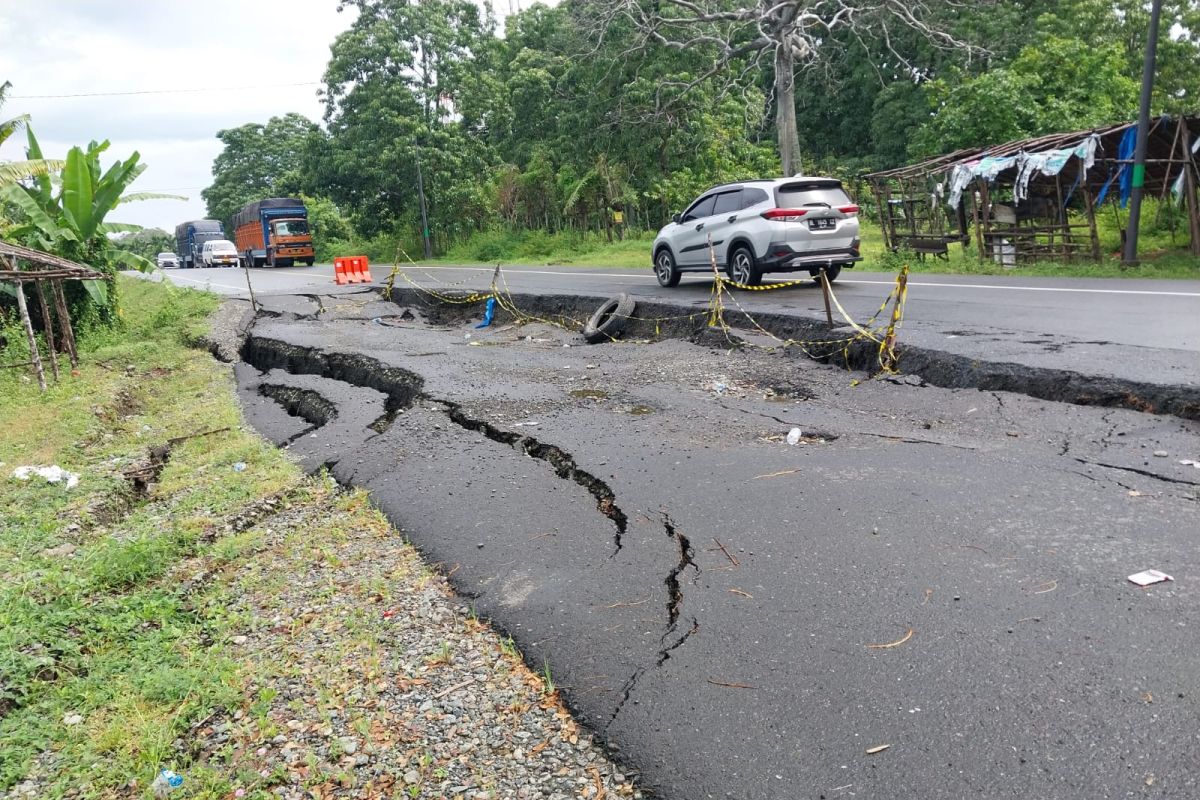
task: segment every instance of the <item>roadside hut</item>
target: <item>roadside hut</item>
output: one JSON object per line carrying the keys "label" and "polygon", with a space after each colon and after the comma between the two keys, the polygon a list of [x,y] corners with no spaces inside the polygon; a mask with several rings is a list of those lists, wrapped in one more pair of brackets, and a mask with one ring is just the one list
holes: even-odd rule
{"label": "roadside hut", "polygon": [[[1100,260],[1101,246],[1095,219],[1106,202],[1111,204],[1124,239],[1123,209],[1131,188],[1136,123],[1130,122],[1098,129],[1040,136],[988,147],[962,150],[909,166],[866,175],[878,206],[885,244],[891,251],[906,247],[921,255],[946,256],[949,244],[975,245],[980,259],[991,258],[1006,266],[1043,261]],[[1145,196],[1165,199],[1170,193],[1185,204],[1191,253],[1200,256],[1200,209],[1197,202],[1197,151],[1200,147],[1200,118],[1163,116],[1151,122],[1145,170]]]}

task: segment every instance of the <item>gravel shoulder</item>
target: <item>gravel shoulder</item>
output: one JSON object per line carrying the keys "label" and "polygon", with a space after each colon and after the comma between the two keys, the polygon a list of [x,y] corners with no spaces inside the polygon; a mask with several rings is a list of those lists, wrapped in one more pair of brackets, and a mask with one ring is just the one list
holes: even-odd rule
{"label": "gravel shoulder", "polygon": [[[231,646],[238,651],[248,677],[239,709],[197,724],[193,740],[176,743],[193,751],[198,764],[232,777],[245,796],[310,797],[569,798],[638,797],[642,796],[577,725],[558,700],[550,675],[538,675],[525,665],[510,642],[491,629],[454,595],[441,573],[423,562],[416,550],[369,505],[363,492],[341,494],[327,478],[313,477],[305,488],[304,501],[282,508],[243,534],[246,550],[212,573],[209,599],[237,598],[220,612],[233,620]],[[206,564],[192,580],[205,580]]]}

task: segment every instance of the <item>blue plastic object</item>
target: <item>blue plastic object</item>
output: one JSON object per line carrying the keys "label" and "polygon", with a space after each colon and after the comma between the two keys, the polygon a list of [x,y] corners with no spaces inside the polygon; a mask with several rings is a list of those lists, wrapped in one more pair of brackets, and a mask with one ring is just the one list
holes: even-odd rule
{"label": "blue plastic object", "polygon": [[495,297],[490,297],[487,302],[483,322],[475,326],[477,328],[482,328],[490,326],[493,321],[497,302]]}

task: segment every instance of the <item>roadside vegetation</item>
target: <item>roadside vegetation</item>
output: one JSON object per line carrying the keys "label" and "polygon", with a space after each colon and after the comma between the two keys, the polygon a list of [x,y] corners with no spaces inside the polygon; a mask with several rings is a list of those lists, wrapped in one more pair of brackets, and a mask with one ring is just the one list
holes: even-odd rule
{"label": "roadside vegetation", "polygon": [[[817,23],[788,26],[781,16],[701,15],[720,6],[713,0],[668,5],[647,0],[537,4],[505,18],[502,32],[493,14],[471,0],[351,0],[358,17],[335,41],[325,75],[324,127],[293,113],[219,132],[224,149],[214,164],[214,182],[203,194],[212,215],[223,220],[242,204],[268,195],[306,195],[320,260],[359,253],[389,264],[400,249],[418,260],[423,255],[419,162],[433,255],[442,261],[645,266],[648,257],[638,245],[710,185],[777,174],[794,157],[797,172],[841,178],[861,206],[865,224],[879,223],[860,176],[954,150],[1134,119],[1149,11],[1143,0],[1001,0],[982,4],[911,3],[912,20],[897,18],[894,4],[875,4],[826,29]],[[1189,0],[1165,0],[1153,114],[1200,111],[1200,12]],[[1152,207],[1144,216],[1144,267],[1043,265],[1017,274],[1177,276],[1199,274],[1194,260],[1176,256],[1186,242],[1186,225],[1172,244],[1165,217]],[[993,270],[973,253],[919,268],[975,272]],[[787,143],[787,102],[799,122],[795,154]],[[794,96],[775,79],[793,57]],[[828,3],[808,0],[794,5],[820,17]],[[1117,228],[1104,209],[1106,253]]]}

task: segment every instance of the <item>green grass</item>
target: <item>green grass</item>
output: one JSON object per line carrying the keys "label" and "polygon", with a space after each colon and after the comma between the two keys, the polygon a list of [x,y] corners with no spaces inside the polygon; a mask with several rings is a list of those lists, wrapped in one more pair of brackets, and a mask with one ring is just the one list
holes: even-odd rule
{"label": "green grass", "polygon": [[[240,698],[243,675],[222,648],[221,600],[189,584],[223,519],[253,501],[297,484],[296,468],[261,439],[243,430],[228,371],[190,344],[217,301],[210,295],[142,281],[122,280],[123,327],[85,340],[80,369],[41,394],[24,370],[4,370],[0,378],[0,463],[0,667],[0,792],[38,771],[49,774],[49,796],[58,797],[73,787],[85,796],[142,793],[159,767],[180,766],[173,742],[196,720]],[[136,497],[121,472],[168,439],[227,426],[231,431],[179,442],[150,496]],[[11,478],[14,466],[56,464],[81,475],[77,488]],[[219,544],[221,554],[246,543],[233,539]],[[248,465],[243,473],[231,469],[240,460]],[[52,754],[39,769],[34,763]]]}

